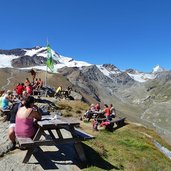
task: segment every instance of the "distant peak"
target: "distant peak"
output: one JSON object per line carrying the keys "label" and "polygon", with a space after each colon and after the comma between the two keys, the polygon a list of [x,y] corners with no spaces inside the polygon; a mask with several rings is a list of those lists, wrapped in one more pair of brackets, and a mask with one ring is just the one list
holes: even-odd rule
{"label": "distant peak", "polygon": [[165,71],[165,69],[159,65],[156,65],[153,69],[152,73],[156,73]]}
{"label": "distant peak", "polygon": [[112,64],[103,64],[102,66],[105,68],[109,71],[119,71],[119,69],[117,67]]}

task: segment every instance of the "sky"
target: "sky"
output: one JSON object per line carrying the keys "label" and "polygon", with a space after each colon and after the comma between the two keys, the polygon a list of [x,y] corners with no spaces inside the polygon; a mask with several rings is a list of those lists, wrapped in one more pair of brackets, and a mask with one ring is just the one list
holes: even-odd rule
{"label": "sky", "polygon": [[150,72],[157,64],[169,70],[171,69],[171,60],[169,60],[171,56],[171,0],[26,0],[0,0],[0,49],[30,48],[37,46],[46,46],[47,39],[51,46],[51,48],[61,55],[71,57],[77,60],[85,61],[94,64],[113,64],[120,69],[123,70],[131,68],[146,72]]}

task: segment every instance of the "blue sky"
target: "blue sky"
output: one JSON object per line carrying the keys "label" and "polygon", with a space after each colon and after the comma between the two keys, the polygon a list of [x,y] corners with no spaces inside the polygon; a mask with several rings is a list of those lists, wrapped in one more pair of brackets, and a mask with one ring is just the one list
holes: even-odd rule
{"label": "blue sky", "polygon": [[123,70],[130,68],[148,72],[151,71],[154,66],[158,64],[167,69],[171,69],[171,60],[169,60],[171,56],[171,0],[26,0],[0,0],[0,49],[9,49],[38,46],[36,45],[45,46],[46,44],[47,37],[52,48],[61,55],[72,57],[77,60],[86,61],[90,63],[97,64],[111,63]]}

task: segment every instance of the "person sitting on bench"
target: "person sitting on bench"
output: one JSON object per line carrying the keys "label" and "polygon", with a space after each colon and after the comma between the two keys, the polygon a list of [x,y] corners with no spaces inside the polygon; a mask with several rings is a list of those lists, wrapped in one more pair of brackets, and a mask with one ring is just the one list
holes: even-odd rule
{"label": "person sitting on bench", "polygon": [[38,86],[37,87],[38,89],[42,89],[43,87],[43,82],[40,77],[38,81]]}
{"label": "person sitting on bench", "polygon": [[110,109],[110,114],[111,112],[110,116],[113,118],[117,117],[116,116],[116,111],[112,104],[111,103],[109,107]]}
{"label": "person sitting on bench", "polygon": [[12,95],[12,91],[8,90],[6,94],[2,97],[1,104],[2,111],[3,110],[10,109],[11,107],[10,102],[12,102],[11,95]]}
{"label": "person sitting on bench", "polygon": [[54,97],[57,97],[55,98],[60,97],[62,89],[62,86],[59,86],[56,90],[55,95],[54,93]]}
{"label": "person sitting on bench", "polygon": [[38,84],[39,84],[38,78],[36,78],[33,84],[33,89],[37,89],[38,88]]}
{"label": "person sitting on bench", "polygon": [[11,150],[15,148],[16,143],[15,130],[15,122],[16,116],[18,109],[24,105],[25,101],[25,99],[21,96],[19,96],[19,101],[17,101],[17,102],[13,104],[12,109],[10,111],[10,123],[8,131],[8,136],[10,140],[12,143],[12,145]]}
{"label": "person sitting on bench", "polygon": [[33,138],[36,132],[35,120],[41,120],[41,115],[38,110],[38,107],[34,105],[34,102],[35,100],[33,96],[28,96],[28,97],[25,101],[25,105],[18,110],[16,117],[16,122],[15,131],[16,137],[22,137],[29,138]]}

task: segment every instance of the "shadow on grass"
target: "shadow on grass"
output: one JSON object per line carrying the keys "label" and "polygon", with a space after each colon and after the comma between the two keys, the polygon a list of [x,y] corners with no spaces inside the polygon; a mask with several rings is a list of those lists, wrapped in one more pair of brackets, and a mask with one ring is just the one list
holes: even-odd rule
{"label": "shadow on grass", "polygon": [[115,127],[114,126],[112,131],[115,131],[116,130],[129,124],[130,123],[124,123],[123,125],[119,125]]}
{"label": "shadow on grass", "polygon": [[121,169],[117,167],[112,165],[112,164],[105,160],[93,149],[87,145],[85,144],[83,144],[83,149],[84,147],[85,154],[87,158],[87,167],[91,167],[92,166],[105,170],[109,170],[114,169],[119,170]]}
{"label": "shadow on grass", "polygon": [[81,162],[79,159],[74,147],[74,144],[62,144],[57,146],[57,150],[51,151],[44,151],[41,149],[34,153],[34,156],[38,162],[33,162],[35,163],[28,162],[31,164],[40,164],[43,169],[46,170],[61,170],[59,169],[67,170],[71,166],[79,167],[81,169],[87,168],[92,166],[105,170],[109,170],[114,169],[119,170],[121,169],[115,166],[114,166],[105,160],[93,149],[87,145],[83,144],[82,145],[87,159],[87,163],[86,164]]}
{"label": "shadow on grass", "polygon": [[119,123],[116,127],[115,124],[111,125],[111,124],[106,126],[105,129],[107,131],[113,132],[118,129],[127,125],[129,124],[127,123],[123,122],[125,123],[120,124]]}

